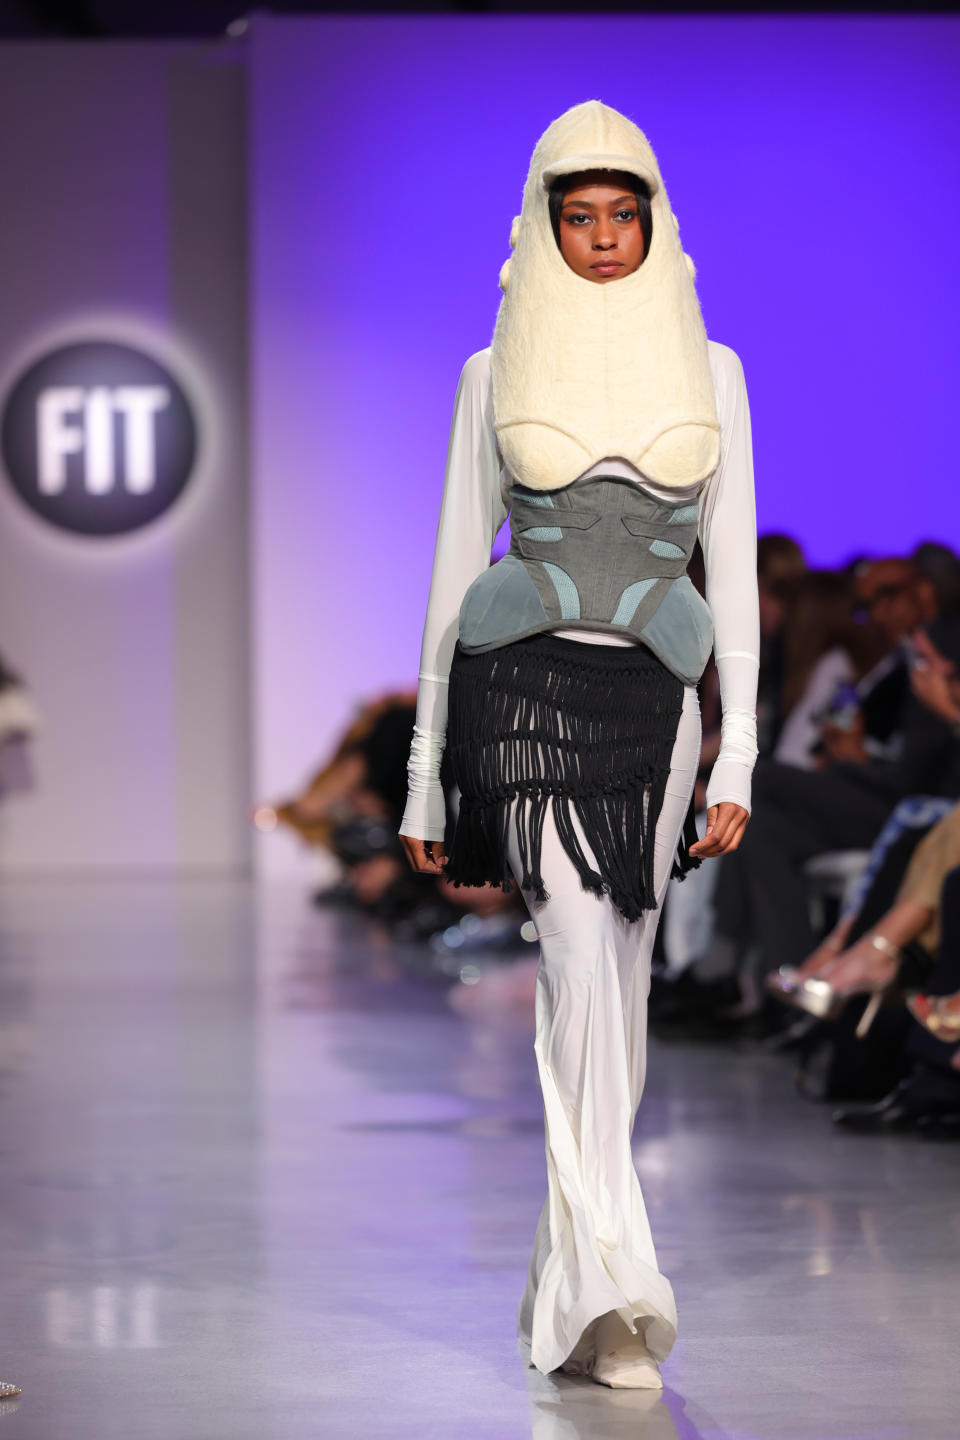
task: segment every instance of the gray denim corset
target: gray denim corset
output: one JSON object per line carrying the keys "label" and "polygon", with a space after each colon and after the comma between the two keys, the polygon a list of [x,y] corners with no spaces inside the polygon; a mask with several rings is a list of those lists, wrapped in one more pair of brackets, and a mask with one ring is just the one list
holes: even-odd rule
{"label": "gray denim corset", "polygon": [[625,477],[595,475],[551,491],[536,491],[517,484],[509,488],[511,543],[508,553],[482,573],[466,590],[459,614],[459,641],[463,650],[472,653],[489,650],[532,634],[556,628],[582,628],[630,635],[650,648],[671,671],[688,685],[699,681],[713,646],[713,625],[709,609],[685,572],[697,537],[698,503],[685,500],[675,505],[656,498]]}

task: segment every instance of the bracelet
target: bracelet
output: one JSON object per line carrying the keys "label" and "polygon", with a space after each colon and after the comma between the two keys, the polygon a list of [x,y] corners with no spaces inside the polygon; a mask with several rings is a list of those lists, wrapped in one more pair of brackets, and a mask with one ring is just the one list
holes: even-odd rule
{"label": "bracelet", "polygon": [[901,956],[901,949],[897,946],[881,935],[875,933],[869,936],[870,944],[885,955],[894,960],[900,960]]}

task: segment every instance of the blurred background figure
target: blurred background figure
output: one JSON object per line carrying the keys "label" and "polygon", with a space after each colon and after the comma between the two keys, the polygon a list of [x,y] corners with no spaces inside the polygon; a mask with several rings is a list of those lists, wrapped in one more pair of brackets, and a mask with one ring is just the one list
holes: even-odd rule
{"label": "blurred background figure", "polygon": [[785,616],[782,631],[782,671],[779,699],[780,722],[772,755],[776,762],[808,770],[820,768],[826,761],[823,730],[849,707],[852,715],[860,713],[859,685],[874,664],[891,649],[888,639],[877,627],[856,622],[854,581],[850,573],[818,570],[799,576],[782,590]]}
{"label": "blurred background figure", "polygon": [[282,825],[291,828],[307,847],[325,851],[335,860],[339,878],[314,892],[314,904],[352,906],[384,924],[395,939],[430,941],[441,974],[468,952],[520,944],[524,913],[518,892],[493,886],[455,887],[440,876],[417,874],[408,865],[398,834],[407,798],[407,764],[416,709],[416,689],[380,695],[362,704],[327,760],[298,795],[277,805],[261,804],[251,811],[253,823],[264,834]]}
{"label": "blurred background figure", "polygon": [[[948,713],[923,699],[918,687],[942,685],[960,654],[960,628],[950,607],[958,561],[946,545],[921,547],[938,576],[937,584],[909,558],[863,560],[840,572],[799,572],[761,593],[773,594],[778,678],[769,709],[777,715],[771,754],[756,767],[750,841],[721,862],[723,873],[708,926],[699,920],[699,955],[688,958],[686,982],[654,997],[659,1024],[711,1032],[748,1019],[763,1033],[780,1028],[783,1016],[764,999],[764,977],[772,972],[789,972],[817,950],[818,929],[834,904],[847,902],[867,866],[871,851],[898,801],[895,853],[906,866],[909,849],[960,792],[960,753]],[[890,901],[897,878],[888,860],[880,892]]]}
{"label": "blurred background figure", "polygon": [[0,805],[6,796],[29,790],[34,783],[29,743],[36,733],[40,722],[36,705],[22,678],[11,669],[0,653]]}
{"label": "blurred background figure", "polygon": [[950,726],[917,699],[909,685],[910,637],[920,626],[960,656],[960,629],[953,620],[938,621],[937,592],[907,559],[887,559],[860,565],[855,580],[858,603],[890,645],[886,660],[869,672],[852,692],[841,689],[842,705],[827,711],[820,730],[821,761],[813,773],[771,759],[757,766],[751,834],[736,858],[744,879],[745,912],[735,917],[726,912],[718,926],[727,937],[743,939],[746,933],[756,941],[764,970],[799,962],[814,947],[803,872],[806,863],[829,852],[868,850],[895,801],[916,793],[955,796],[960,788],[960,758]]}
{"label": "blurred background figure", "polygon": [[930,583],[933,589],[938,614],[944,617],[955,617],[960,615],[960,557],[947,545],[937,541],[925,541],[918,545],[909,558],[919,574]]}
{"label": "blurred background figure", "polygon": [[757,557],[761,639],[761,661],[758,688],[758,744],[760,757],[772,754],[783,720],[784,630],[788,599],[792,586],[808,569],[802,545],[795,539],[782,533],[766,533],[758,536]]}

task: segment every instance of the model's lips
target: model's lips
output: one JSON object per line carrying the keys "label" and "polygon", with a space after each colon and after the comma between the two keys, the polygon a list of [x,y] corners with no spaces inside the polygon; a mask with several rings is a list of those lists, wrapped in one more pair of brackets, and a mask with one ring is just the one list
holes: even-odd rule
{"label": "model's lips", "polygon": [[609,270],[623,268],[623,262],[607,260],[608,261],[595,262],[589,267],[598,270]]}

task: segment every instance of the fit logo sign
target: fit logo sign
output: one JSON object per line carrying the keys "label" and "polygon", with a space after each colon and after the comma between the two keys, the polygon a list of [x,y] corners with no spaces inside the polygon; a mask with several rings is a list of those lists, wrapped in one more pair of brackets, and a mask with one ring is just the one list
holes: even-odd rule
{"label": "fit logo sign", "polygon": [[8,478],[23,501],[36,513],[56,526],[81,534],[103,536],[128,532],[151,522],[172,506],[188,483],[196,455],[196,425],[188,399],[175,378],[154,358],[129,346],[108,341],[67,345],[37,360],[15,383],[5,404],[2,423],[2,454]]}

